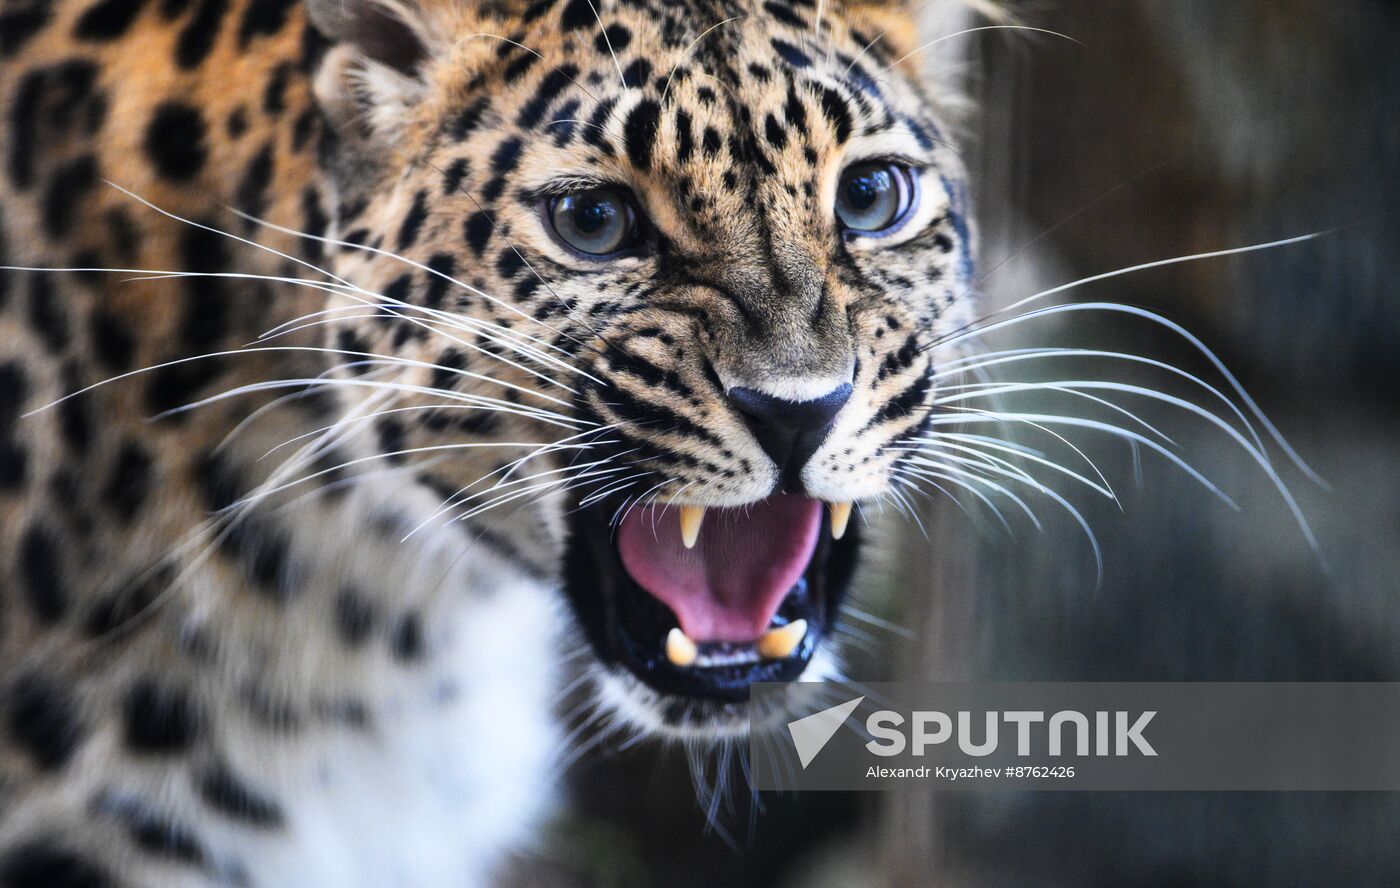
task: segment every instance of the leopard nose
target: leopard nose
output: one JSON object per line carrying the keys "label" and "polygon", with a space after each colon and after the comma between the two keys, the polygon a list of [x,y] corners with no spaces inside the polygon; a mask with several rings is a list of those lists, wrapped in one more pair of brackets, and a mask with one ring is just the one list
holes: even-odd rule
{"label": "leopard nose", "polygon": [[729,390],[727,396],[730,403],[741,416],[764,451],[774,460],[781,474],[781,488],[788,493],[801,493],[801,470],[828,434],[838,413],[850,398],[853,385],[846,383],[821,396],[807,401],[793,401],[780,398],[750,388],[736,387]]}

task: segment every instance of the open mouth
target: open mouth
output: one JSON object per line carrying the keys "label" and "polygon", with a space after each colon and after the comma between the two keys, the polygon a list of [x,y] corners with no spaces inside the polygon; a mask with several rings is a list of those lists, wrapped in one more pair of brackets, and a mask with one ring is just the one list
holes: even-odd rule
{"label": "open mouth", "polygon": [[778,494],[740,508],[722,508],[664,505],[618,511],[618,503],[595,504],[572,512],[566,583],[570,599],[601,661],[621,665],[657,691],[681,696],[725,700],[745,700],[750,683],[761,681],[790,681],[800,677],[831,627],[855,566],[859,532],[847,506],[831,506],[806,497]]}

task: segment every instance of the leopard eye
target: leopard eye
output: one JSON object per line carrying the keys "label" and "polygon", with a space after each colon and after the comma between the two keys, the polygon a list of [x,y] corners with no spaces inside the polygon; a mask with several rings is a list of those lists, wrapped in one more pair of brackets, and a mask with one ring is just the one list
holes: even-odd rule
{"label": "leopard eye", "polygon": [[636,245],[641,238],[637,212],[630,194],[616,188],[598,187],[551,199],[546,209],[549,224],[555,236],[566,246],[579,253],[592,258],[608,257]]}
{"label": "leopard eye", "polygon": [[837,188],[835,213],[843,228],[850,233],[869,236],[879,236],[891,233],[903,225],[911,215],[917,200],[917,181],[908,166],[888,161],[873,161],[854,164],[843,172]]}

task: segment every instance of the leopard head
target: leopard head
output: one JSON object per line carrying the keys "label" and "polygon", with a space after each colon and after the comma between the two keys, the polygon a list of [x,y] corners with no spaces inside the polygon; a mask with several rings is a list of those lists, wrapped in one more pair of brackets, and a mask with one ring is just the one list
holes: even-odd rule
{"label": "leopard head", "polygon": [[331,300],[330,346],[347,356],[340,372],[395,406],[377,419],[385,451],[417,451],[444,499],[444,519],[478,521],[524,505],[557,531],[560,581],[587,646],[599,696],[633,722],[666,734],[707,735],[743,730],[750,683],[821,678],[834,670],[829,639],[861,548],[862,508],[892,494],[904,443],[929,420],[935,391],[931,342],[969,319],[972,248],[962,171],[930,97],[918,81],[911,10],[884,0],[788,0],[738,5],[690,0],[546,0],[471,4],[441,0],[312,0],[312,21],[333,43],[317,74],[317,95],[335,130],[322,159],[337,200],[335,273],[348,283]]}

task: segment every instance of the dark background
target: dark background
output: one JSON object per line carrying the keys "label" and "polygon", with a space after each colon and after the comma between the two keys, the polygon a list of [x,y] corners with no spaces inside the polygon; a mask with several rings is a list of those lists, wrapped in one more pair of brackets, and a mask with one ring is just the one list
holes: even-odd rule
{"label": "dark background", "polygon": [[[1317,533],[1329,570],[1307,546],[1279,497],[1244,453],[1205,423],[1166,408],[1142,410],[1180,443],[1180,452],[1240,502],[1231,512],[1161,460],[1144,453],[1138,468],[1125,445],[1076,436],[1120,492],[1125,510],[1074,492],[1106,553],[1101,588],[1082,532],[1048,508],[1044,533],[1013,517],[1014,539],[984,513],[974,521],[942,501],[928,505],[929,540],[910,525],[888,520],[884,560],[901,568],[875,574],[866,606],[913,630],[915,638],[853,625],[877,655],[852,667],[858,678],[904,677],[1046,680],[1400,680],[1400,273],[1400,8],[1368,0],[1059,0],[1015,7],[1021,23],[1063,32],[1083,43],[1005,31],[975,33],[961,50],[972,107],[963,142],[980,209],[982,285],[990,305],[1004,305],[1052,284],[1152,260],[1328,230],[1316,242],[1155,270],[1073,290],[1062,301],[1113,300],[1158,310],[1202,337],[1225,361],[1332,490],[1318,488],[1273,453]],[[743,786],[731,792],[738,810],[719,817],[730,836],[706,829],[682,750],[606,749],[576,771],[576,812],[566,818],[536,884],[774,885],[1123,886],[1400,884],[1400,804],[1392,794],[1069,793],[806,796],[766,801],[766,813],[752,819]],[[1184,343],[1145,324],[1081,314],[1019,328],[988,346],[1096,345],[1158,357],[1198,373],[1208,368]],[[1071,362],[1051,368],[1061,377],[1163,382],[1162,377]],[[1016,403],[1048,409],[1066,405],[1052,399]]]}

